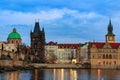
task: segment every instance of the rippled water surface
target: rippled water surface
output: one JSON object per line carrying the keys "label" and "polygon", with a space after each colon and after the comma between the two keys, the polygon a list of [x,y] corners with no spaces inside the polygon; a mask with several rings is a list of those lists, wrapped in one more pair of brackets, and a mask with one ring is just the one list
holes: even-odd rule
{"label": "rippled water surface", "polygon": [[120,80],[120,70],[106,70],[94,69],[96,70],[92,69],[34,69],[36,70],[20,71],[4,72],[0,73],[0,80]]}

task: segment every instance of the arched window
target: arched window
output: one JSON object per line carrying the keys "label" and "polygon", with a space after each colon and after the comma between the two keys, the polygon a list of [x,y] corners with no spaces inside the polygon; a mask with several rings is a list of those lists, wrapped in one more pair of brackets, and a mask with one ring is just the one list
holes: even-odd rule
{"label": "arched window", "polygon": [[11,43],[13,44],[14,43],[12,39]]}
{"label": "arched window", "polygon": [[105,55],[103,55],[103,59],[105,59]]}
{"label": "arched window", "polygon": [[112,55],[110,53],[109,58],[110,59],[112,59]]}
{"label": "arched window", "polygon": [[18,41],[16,41],[17,46],[18,45]]}
{"label": "arched window", "polygon": [[106,55],[106,59],[108,59],[108,55]]}
{"label": "arched window", "polygon": [[98,62],[99,66],[101,63],[99,60]]}
{"label": "arched window", "polygon": [[114,64],[116,64],[116,61],[114,61]]}
{"label": "arched window", "polygon": [[108,61],[106,61],[106,64],[108,64]]}

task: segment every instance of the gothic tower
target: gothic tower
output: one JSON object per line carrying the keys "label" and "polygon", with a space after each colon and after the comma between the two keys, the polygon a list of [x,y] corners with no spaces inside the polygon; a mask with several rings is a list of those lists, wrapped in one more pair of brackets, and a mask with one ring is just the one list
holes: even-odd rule
{"label": "gothic tower", "polygon": [[111,21],[111,19],[110,19],[108,27],[108,33],[106,35],[106,42],[109,43],[114,43],[115,41],[115,35],[113,33],[113,27]]}
{"label": "gothic tower", "polygon": [[45,35],[44,28],[41,29],[43,30],[40,29],[39,22],[35,22],[34,30],[32,33],[32,30],[30,34],[31,38],[31,54],[35,56],[34,57],[33,62],[42,63],[44,63],[44,59],[45,49]]}

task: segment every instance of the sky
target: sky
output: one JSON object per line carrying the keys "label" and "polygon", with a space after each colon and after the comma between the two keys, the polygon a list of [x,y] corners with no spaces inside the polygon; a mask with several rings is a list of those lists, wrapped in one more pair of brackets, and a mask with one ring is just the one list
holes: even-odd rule
{"label": "sky", "polygon": [[46,42],[52,41],[60,43],[82,43],[92,41],[100,42],[104,42],[105,40],[105,36],[107,33],[107,29],[110,18],[111,19],[113,27],[113,32],[116,36],[116,41],[119,42],[120,42],[120,4],[119,6],[120,0],[73,0],[1,0],[0,3],[0,41],[7,41],[7,36],[8,38],[9,33],[11,33],[13,28],[16,28],[18,33],[20,34],[22,38],[22,42],[27,45],[30,45],[30,33],[31,29],[33,32],[35,21],[39,21],[41,30],[44,26],[46,38]]}

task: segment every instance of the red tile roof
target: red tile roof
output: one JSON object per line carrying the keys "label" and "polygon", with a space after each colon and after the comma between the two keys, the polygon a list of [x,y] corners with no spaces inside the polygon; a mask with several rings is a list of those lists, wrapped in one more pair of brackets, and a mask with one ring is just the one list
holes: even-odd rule
{"label": "red tile roof", "polygon": [[117,49],[120,45],[120,43],[110,43],[110,44],[113,49]]}
{"label": "red tile roof", "polygon": [[[89,42],[90,45],[96,45],[97,48],[103,48],[103,47],[105,44],[106,43],[98,42]],[[120,45],[120,43],[109,43],[113,49],[117,49]]]}
{"label": "red tile roof", "polygon": [[66,48],[76,48],[80,46],[80,44],[58,44],[59,47]]}
{"label": "red tile roof", "polygon": [[63,48],[76,48],[80,46],[80,44],[59,44],[56,42],[51,41],[46,44],[47,45],[58,45],[58,47]]}

